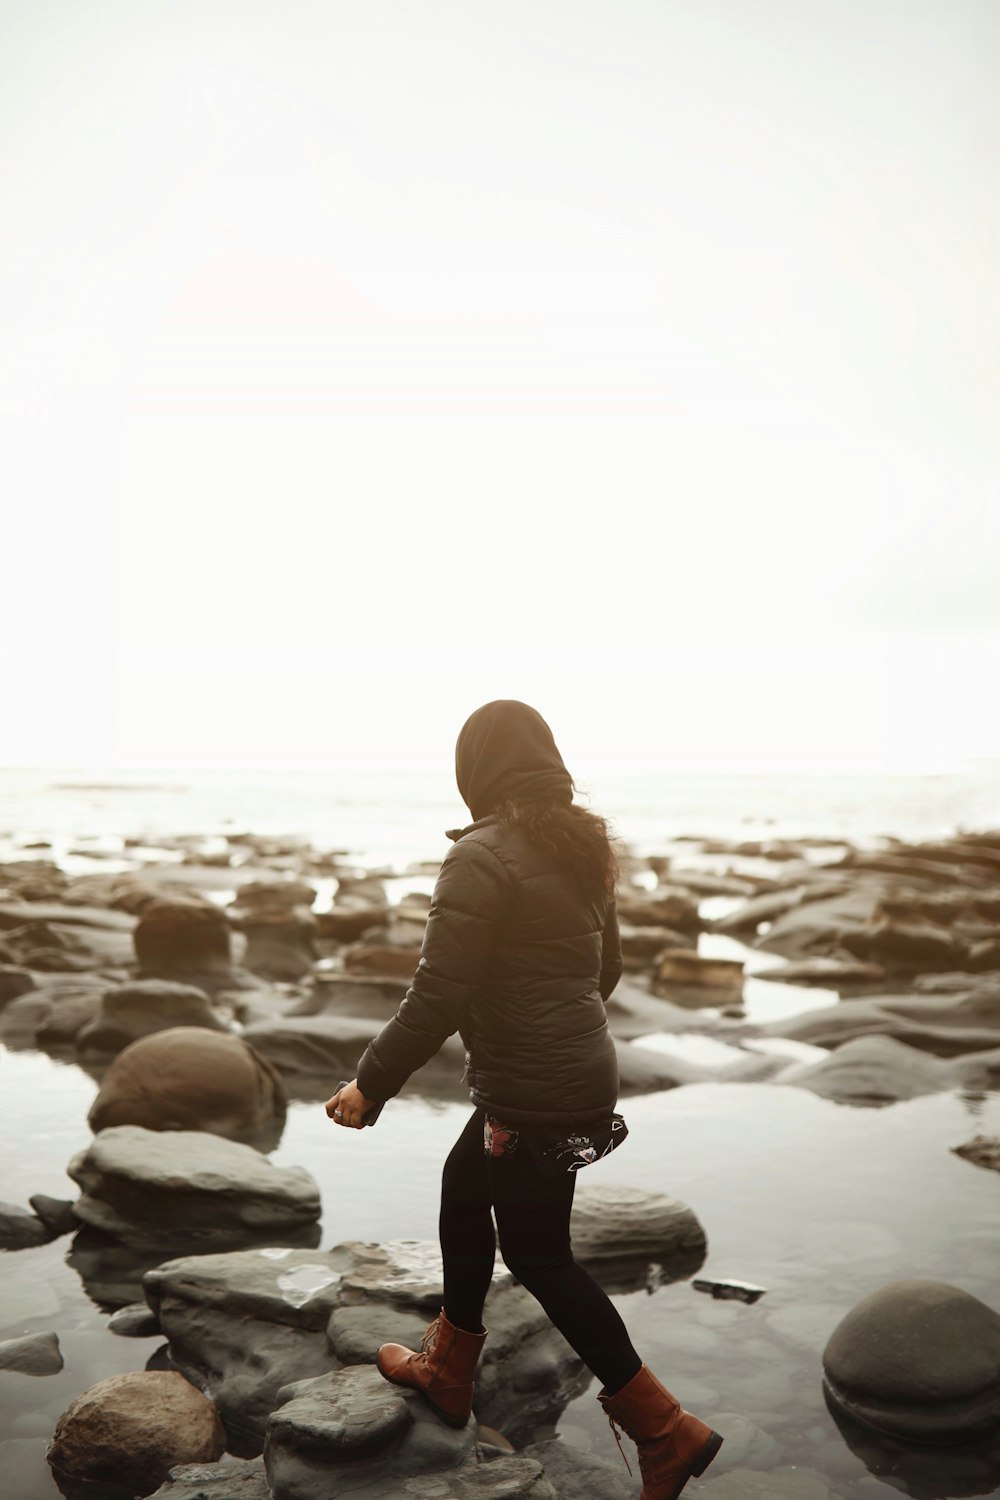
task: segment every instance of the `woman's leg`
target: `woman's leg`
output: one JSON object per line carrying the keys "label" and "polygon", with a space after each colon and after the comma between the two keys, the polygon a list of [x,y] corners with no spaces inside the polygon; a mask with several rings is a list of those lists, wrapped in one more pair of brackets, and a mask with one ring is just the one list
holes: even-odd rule
{"label": "woman's leg", "polygon": [[444,1271],[444,1309],[447,1317],[457,1327],[475,1333],[482,1332],[482,1309],[491,1281],[495,1262],[496,1238],[491,1212],[491,1193],[483,1142],[484,1110],[476,1109],[452,1149],[443,1167],[439,1229]]}
{"label": "woman's leg", "polygon": [[535,1296],[557,1328],[610,1394],[619,1390],[639,1371],[643,1362],[633,1346],[624,1323],[608,1296],[573,1257],[570,1234],[570,1216],[577,1174],[568,1172],[553,1181],[542,1176],[524,1143],[519,1143],[514,1152],[486,1160],[502,1257],[514,1276]]}

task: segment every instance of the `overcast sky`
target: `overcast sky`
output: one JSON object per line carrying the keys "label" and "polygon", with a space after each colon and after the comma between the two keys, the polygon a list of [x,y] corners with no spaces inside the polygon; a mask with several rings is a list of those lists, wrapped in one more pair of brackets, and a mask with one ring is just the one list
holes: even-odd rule
{"label": "overcast sky", "polygon": [[458,726],[478,703],[503,695],[534,702],[577,762],[676,769],[942,769],[1000,753],[1000,543],[999,8],[995,0],[447,0],[0,0],[0,470],[3,476],[3,765],[446,765]]}

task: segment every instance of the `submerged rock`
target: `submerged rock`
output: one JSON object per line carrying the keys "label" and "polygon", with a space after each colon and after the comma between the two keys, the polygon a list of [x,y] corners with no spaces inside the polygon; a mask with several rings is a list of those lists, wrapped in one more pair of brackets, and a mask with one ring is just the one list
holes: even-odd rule
{"label": "submerged rock", "polygon": [[132,1126],[120,1126],[102,1130],[88,1149],[75,1156],[66,1171],[83,1190],[74,1210],[80,1220],[135,1247],[171,1245],[189,1240],[208,1245],[213,1240],[256,1239],[317,1221],[320,1215],[320,1192],[312,1176],[302,1167],[280,1168],[252,1148],[211,1134],[185,1131],[155,1132]]}
{"label": "submerged rock", "polygon": [[840,1492],[836,1491],[827,1477],[810,1468],[790,1467],[762,1472],[741,1467],[711,1477],[712,1471],[708,1471],[709,1477],[692,1487],[692,1500],[841,1500]]}
{"label": "submerged rock", "polygon": [[114,1376],[97,1383],[72,1402],[60,1418],[46,1456],[57,1476],[119,1486],[125,1491],[146,1497],[161,1485],[173,1465],[217,1460],[224,1449],[224,1432],[213,1403],[176,1373],[143,1371]]}
{"label": "submerged rock", "polygon": [[978,1135],[970,1141],[952,1149],[955,1154],[978,1166],[1000,1172],[1000,1137],[990,1137]]}
{"label": "submerged rock", "polygon": [[641,1188],[620,1184],[589,1184],[584,1181],[576,1184],[571,1222],[574,1255],[607,1285],[609,1281],[616,1286],[623,1277],[628,1286],[642,1286],[650,1262],[656,1262],[664,1271],[662,1283],[688,1275],[702,1265],[707,1249],[705,1232],[693,1210],[680,1200]]}
{"label": "submerged rock", "polygon": [[1000,1418],[1000,1315],[965,1290],[934,1281],[912,1279],[887,1284],[857,1304],[833,1331],[823,1355],[826,1388],[833,1403],[850,1417],[893,1436],[925,1443],[953,1443],[995,1428]]}
{"label": "submerged rock", "polygon": [[0,1370],[40,1377],[57,1373],[63,1369],[64,1362],[56,1333],[43,1333],[0,1342]]}
{"label": "submerged rock", "polygon": [[[582,1450],[557,1437],[529,1445],[522,1450],[522,1457],[537,1460],[559,1500],[634,1500],[636,1493],[636,1481],[617,1457],[617,1450],[609,1434],[609,1446],[616,1459],[600,1457],[597,1453]],[[638,1472],[638,1465],[631,1459],[634,1474]]]}
{"label": "submerged rock", "polygon": [[271,1146],[279,1139],[286,1112],[287,1093],[284,1084],[272,1065],[240,1037],[196,1027],[177,1027],[141,1038],[124,1049],[111,1064],[87,1118],[93,1130],[100,1131],[110,1126],[133,1125],[156,1131],[197,1130]]}
{"label": "submerged rock", "polygon": [[777,1082],[803,1088],[840,1103],[860,1105],[882,1105],[947,1089],[953,1086],[954,1080],[947,1064],[888,1036],[868,1035],[847,1042],[826,1058],[814,1063],[796,1064],[778,1076]]}

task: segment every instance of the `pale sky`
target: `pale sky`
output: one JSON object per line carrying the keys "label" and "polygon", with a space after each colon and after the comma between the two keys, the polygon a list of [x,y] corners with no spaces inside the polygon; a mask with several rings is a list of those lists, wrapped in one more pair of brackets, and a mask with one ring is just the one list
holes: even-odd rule
{"label": "pale sky", "polygon": [[1000,756],[1000,373],[999,7],[994,0],[447,0],[0,0],[0,421],[4,562],[0,600],[4,717],[0,765],[115,766],[445,765],[463,718],[493,696],[525,698],[548,717],[568,758],[595,765],[742,770],[960,769],[970,757]]}

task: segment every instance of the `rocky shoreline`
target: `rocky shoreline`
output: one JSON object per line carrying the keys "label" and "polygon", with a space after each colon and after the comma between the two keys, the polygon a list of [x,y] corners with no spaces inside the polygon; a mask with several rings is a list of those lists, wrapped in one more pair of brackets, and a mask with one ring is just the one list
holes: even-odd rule
{"label": "rocky shoreline", "polygon": [[[43,856],[0,864],[0,1041],[8,1051],[41,1051],[84,1070],[100,1085],[88,1118],[93,1132],[66,1168],[79,1196],[0,1205],[0,1249],[25,1254],[72,1234],[68,1258],[118,1334],[166,1339],[161,1367],[113,1377],[80,1393],[60,1419],[49,1457],[61,1493],[110,1500],[146,1495],[326,1500],[338,1494],[510,1497],[634,1496],[639,1488],[620,1467],[550,1436],[561,1413],[591,1377],[500,1263],[485,1317],[490,1333],[471,1426],[456,1434],[429,1417],[418,1396],[385,1385],[372,1366],[379,1341],[418,1338],[441,1300],[440,1268],[433,1243],[342,1241],[320,1252],[321,1191],[308,1169],[271,1163],[292,1100],[324,1098],[396,1007],[416,964],[436,865],[370,871],[300,840],[244,835],[211,844],[196,835],[153,850],[126,841],[122,868],[74,876]],[[1000,831],[915,843],[887,838],[877,850],[826,840],[676,840],[662,856],[626,859],[618,898],[627,975],[607,1005],[626,1098],[710,1082],[797,1088],[847,1107],[882,1107],[948,1090],[985,1098],[1000,1088]],[[896,1446],[908,1493],[921,1495],[909,1448],[927,1444],[956,1457],[967,1487],[926,1493],[985,1494],[1000,1484],[1000,1315],[960,1287],[908,1275],[906,1264],[839,1322],[831,1320],[819,1379],[847,1445],[861,1456]],[[581,1182],[573,1221],[576,1252],[612,1290],[655,1289],[697,1273],[707,1250],[697,1208],[650,1189]],[[726,1455],[691,1495],[834,1500],[843,1493],[819,1473],[782,1465],[780,1448],[741,1413],[730,1413]],[[52,1375],[64,1368],[57,1330],[0,1341],[3,1378]],[[461,1100],[462,1046],[454,1037],[408,1086],[428,1099]],[[744,997],[761,981],[809,999],[800,1014],[756,1020]],[[1000,1160],[1000,1139],[979,1134],[953,1148],[989,1189]],[[695,1036],[712,1045],[711,1062],[678,1044]]]}

